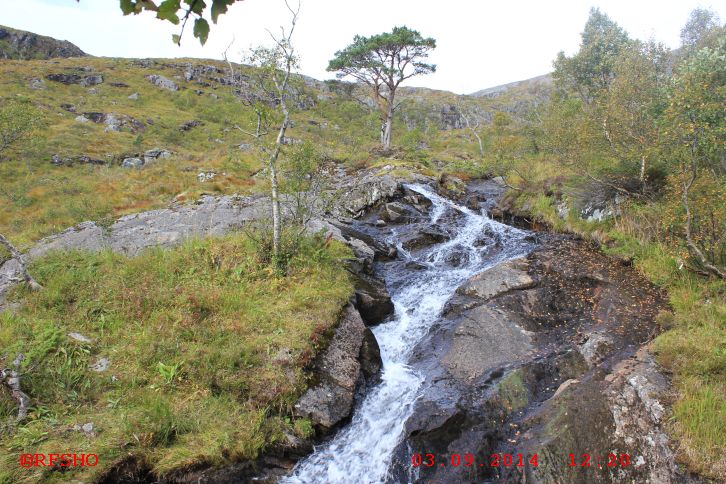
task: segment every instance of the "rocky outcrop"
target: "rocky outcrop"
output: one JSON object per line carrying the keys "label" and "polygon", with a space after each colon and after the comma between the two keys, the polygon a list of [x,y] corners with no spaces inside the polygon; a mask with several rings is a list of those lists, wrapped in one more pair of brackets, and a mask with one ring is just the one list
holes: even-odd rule
{"label": "rocky outcrop", "polygon": [[465,127],[465,122],[459,108],[455,105],[446,105],[441,108],[440,121],[440,128],[443,130],[461,129]]}
{"label": "rocky outcrop", "polygon": [[161,75],[153,74],[151,75],[147,75],[146,78],[153,84],[157,87],[163,89],[171,91],[177,91],[181,88],[173,81]]}
{"label": "rocky outcrop", "polygon": [[[145,123],[136,119],[129,115],[113,113],[91,112],[85,112],[75,118],[76,122],[91,122],[99,124],[105,124],[105,132],[116,132],[127,131],[133,134],[144,132],[146,128]],[[65,109],[75,113],[75,107],[70,105],[63,105]]]}
{"label": "rocky outcrop", "polygon": [[[435,453],[439,462],[449,462],[450,455],[471,453],[482,463],[493,454],[538,455],[539,466],[478,466],[463,470],[452,466],[419,468],[417,482],[481,482],[489,480],[512,482],[682,482],[685,473],[675,463],[672,443],[663,428],[667,413],[664,400],[669,394],[669,383],[644,346],[657,331],[655,315],[666,308],[662,294],[632,269],[606,257],[580,241],[556,237],[526,258],[515,259],[478,274],[460,286],[445,310],[446,321],[435,327],[414,351],[414,365],[427,373],[429,382],[406,429],[408,452]],[[567,466],[570,454],[591,454],[592,468]],[[629,465],[607,466],[610,453],[627,456]]]}
{"label": "rocky outcrop", "polygon": [[76,84],[85,87],[97,85],[103,83],[104,81],[103,75],[99,74],[82,75],[58,73],[56,74],[50,74],[46,76],[46,79],[68,85]]}
{"label": "rocky outcrop", "polygon": [[330,430],[350,415],[354,401],[356,390],[361,382],[372,381],[381,367],[380,354],[376,341],[369,329],[364,324],[359,313],[352,305],[348,305],[344,310],[341,320],[330,343],[316,361],[314,373],[319,380],[318,384],[307,390],[295,405],[295,412],[298,416],[308,418],[318,427],[325,432]]}
{"label": "rocky outcrop", "polygon": [[183,123],[179,126],[179,130],[184,132],[192,130],[192,129],[202,125],[204,123],[198,120],[191,120],[184,123]]}
{"label": "rocky outcrop", "polygon": [[82,155],[68,156],[62,157],[55,153],[51,158],[51,164],[58,166],[72,166],[75,164],[81,164],[104,165],[108,161],[100,159],[91,157],[86,155]]}
{"label": "rocky outcrop", "polygon": [[88,55],[75,45],[67,41],[63,41],[29,32],[13,29],[8,27],[0,26],[0,58],[5,59],[13,59],[22,60],[77,57],[83,57]]}

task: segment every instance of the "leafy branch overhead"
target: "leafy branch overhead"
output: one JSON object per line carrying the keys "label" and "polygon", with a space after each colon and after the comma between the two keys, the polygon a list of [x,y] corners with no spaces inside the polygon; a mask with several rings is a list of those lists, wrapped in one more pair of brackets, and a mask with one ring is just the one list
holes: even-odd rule
{"label": "leafy branch overhead", "polygon": [[194,21],[193,33],[202,45],[206,43],[210,29],[209,22],[202,16],[211,3],[210,15],[212,22],[216,24],[220,15],[225,14],[230,6],[239,0],[164,0],[160,2],[152,0],[120,0],[120,7],[124,15],[139,14],[145,10],[155,12],[158,19],[168,21],[175,25],[182,25],[181,33],[172,35],[174,43],[179,45],[188,20],[193,17]]}

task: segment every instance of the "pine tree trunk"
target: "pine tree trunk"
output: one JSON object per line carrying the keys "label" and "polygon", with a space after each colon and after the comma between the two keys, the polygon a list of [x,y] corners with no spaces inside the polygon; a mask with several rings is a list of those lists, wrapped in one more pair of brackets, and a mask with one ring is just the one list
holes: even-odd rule
{"label": "pine tree trunk", "polygon": [[392,142],[392,132],[394,111],[393,104],[393,93],[388,100],[388,104],[385,121],[383,125],[381,136],[381,143],[385,151],[390,150]]}

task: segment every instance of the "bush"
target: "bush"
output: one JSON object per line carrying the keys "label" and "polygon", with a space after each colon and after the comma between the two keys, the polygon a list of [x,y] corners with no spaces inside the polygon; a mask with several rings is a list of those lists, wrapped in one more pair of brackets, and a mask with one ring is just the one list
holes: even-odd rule
{"label": "bush", "polygon": [[0,156],[7,149],[28,136],[35,130],[44,125],[44,117],[41,111],[34,106],[29,101],[22,99],[11,99],[9,100],[2,100],[0,111]]}

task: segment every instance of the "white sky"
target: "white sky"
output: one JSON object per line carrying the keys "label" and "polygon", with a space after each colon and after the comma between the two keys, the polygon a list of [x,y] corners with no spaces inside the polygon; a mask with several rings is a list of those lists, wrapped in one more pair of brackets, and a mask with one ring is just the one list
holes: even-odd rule
{"label": "white sky", "polygon": [[[387,31],[397,25],[405,25],[437,39],[438,46],[430,58],[438,67],[438,73],[413,79],[408,84],[465,93],[550,72],[552,61],[561,49],[569,54],[575,52],[590,8],[597,5],[633,36],[641,39],[654,38],[674,47],[679,46],[679,33],[691,10],[699,6],[711,8],[726,20],[726,0],[444,0],[302,0],[302,8],[294,41],[301,56],[303,73],[319,79],[333,78],[334,74],[324,71],[335,51],[348,45],[355,34],[369,35]],[[171,42],[171,35],[180,28],[158,20],[149,11],[137,16],[123,17],[117,0],[15,0],[0,0],[0,24],[71,41],[91,55],[115,57],[180,57],[221,58],[221,54],[234,36],[237,41],[229,55],[251,46],[269,42],[265,27],[273,30],[288,22],[282,0],[247,0],[235,3],[212,29],[207,45],[202,48],[192,35],[190,23],[179,48]]]}

